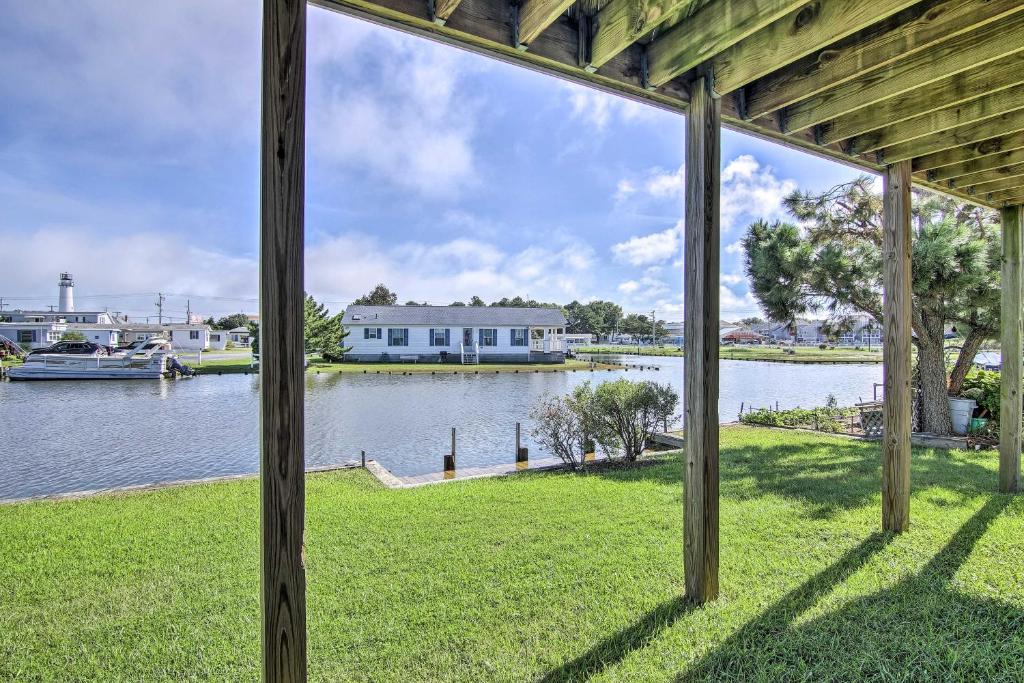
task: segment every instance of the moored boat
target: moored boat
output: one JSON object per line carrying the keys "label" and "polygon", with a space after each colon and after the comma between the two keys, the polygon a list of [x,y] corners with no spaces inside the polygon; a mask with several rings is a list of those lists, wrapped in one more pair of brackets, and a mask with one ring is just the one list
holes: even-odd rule
{"label": "moored boat", "polygon": [[91,355],[64,353],[38,353],[29,355],[23,364],[9,369],[8,376],[11,380],[109,379],[160,379],[168,370],[168,361],[175,357],[166,344],[149,341],[123,353],[114,355],[96,354]]}

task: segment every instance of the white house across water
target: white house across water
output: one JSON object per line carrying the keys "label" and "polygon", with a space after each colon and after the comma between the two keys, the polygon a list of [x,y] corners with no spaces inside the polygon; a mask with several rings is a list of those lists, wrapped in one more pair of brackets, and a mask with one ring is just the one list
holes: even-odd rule
{"label": "white house across water", "polygon": [[351,331],[344,343],[352,349],[344,356],[349,360],[365,362],[405,361],[466,363],[487,362],[515,363],[539,362],[564,363],[565,342],[563,338],[566,320],[560,310],[555,308],[531,308],[452,306],[353,306],[347,307],[342,324]]}

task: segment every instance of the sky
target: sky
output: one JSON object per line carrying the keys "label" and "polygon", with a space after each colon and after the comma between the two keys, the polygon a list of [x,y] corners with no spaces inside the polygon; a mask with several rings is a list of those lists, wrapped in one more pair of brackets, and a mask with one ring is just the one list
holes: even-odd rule
{"label": "sky", "polygon": [[[405,300],[444,304],[478,295],[487,301],[518,295],[558,303],[610,298],[629,312],[656,311],[660,320],[682,319],[683,117],[311,6],[308,11],[306,219],[306,289],[335,311],[383,281]],[[258,309],[260,3],[249,0],[177,0],[173,2],[114,0],[0,0],[0,250],[0,296],[6,310],[56,305],[58,273],[73,272],[78,310],[118,309],[136,318],[156,315],[156,293],[166,294],[165,314],[181,319],[186,309],[213,317]],[[857,170],[739,133],[724,131],[722,140],[721,309],[726,320],[760,313],[744,276],[740,239],[751,220],[785,218],[780,199],[792,189],[822,190],[857,176]]]}

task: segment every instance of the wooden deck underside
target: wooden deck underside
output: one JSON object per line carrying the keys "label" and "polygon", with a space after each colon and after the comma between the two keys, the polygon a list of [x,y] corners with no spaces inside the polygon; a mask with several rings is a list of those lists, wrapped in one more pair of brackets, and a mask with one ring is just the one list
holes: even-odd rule
{"label": "wooden deck underside", "polygon": [[721,101],[723,125],[877,173],[889,163],[910,159],[915,184],[994,208],[1024,202],[1024,4],[1016,0],[634,0],[526,0],[518,5],[502,0],[312,0],[314,4],[676,112],[688,111],[688,85],[698,73],[709,73]]}

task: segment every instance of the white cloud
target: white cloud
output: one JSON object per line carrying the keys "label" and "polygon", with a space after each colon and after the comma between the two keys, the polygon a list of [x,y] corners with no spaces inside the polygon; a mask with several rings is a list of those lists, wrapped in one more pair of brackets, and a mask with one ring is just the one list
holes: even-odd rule
{"label": "white cloud", "polygon": [[741,295],[735,294],[732,290],[725,286],[720,286],[720,311],[721,317],[728,319],[745,317],[760,314],[760,309],[753,295],[748,291]]}
{"label": "white cloud", "polygon": [[725,284],[730,285],[737,285],[745,280],[745,276],[735,273],[722,273],[720,276],[720,281]]}
{"label": "white cloud", "polygon": [[738,254],[743,253],[743,244],[741,240],[736,240],[736,241],[729,243],[725,248],[726,253],[731,254]]}
{"label": "white cloud", "polygon": [[616,192],[614,198],[617,203],[623,201],[636,192],[637,188],[633,182],[627,179],[621,179],[617,184]]}
{"label": "white cloud", "polygon": [[743,215],[751,218],[778,219],[786,215],[782,202],[785,196],[797,189],[797,182],[791,179],[778,179],[771,167],[763,166],[751,155],[741,155],[729,163],[722,172],[721,215],[721,228],[724,235],[737,227],[737,220]]}
{"label": "white cloud", "polygon": [[617,261],[636,266],[642,266],[661,263],[677,255],[681,248],[681,229],[679,224],[673,227],[659,232],[644,236],[636,236],[620,243],[614,244],[611,248],[614,257]]}
{"label": "white cloud", "polygon": [[652,107],[589,87],[564,81],[562,84],[571,108],[571,114],[574,119],[581,120],[599,130],[604,130],[614,118],[624,122],[652,120],[662,113]]}
{"label": "white cloud", "polygon": [[640,284],[634,280],[629,280],[623,282],[618,285],[617,289],[621,292],[628,295],[635,293],[640,287]]}
{"label": "white cloud", "polygon": [[681,166],[675,172],[667,172],[660,169],[652,169],[645,184],[647,194],[655,198],[681,199],[684,195],[685,189],[685,168]]}

